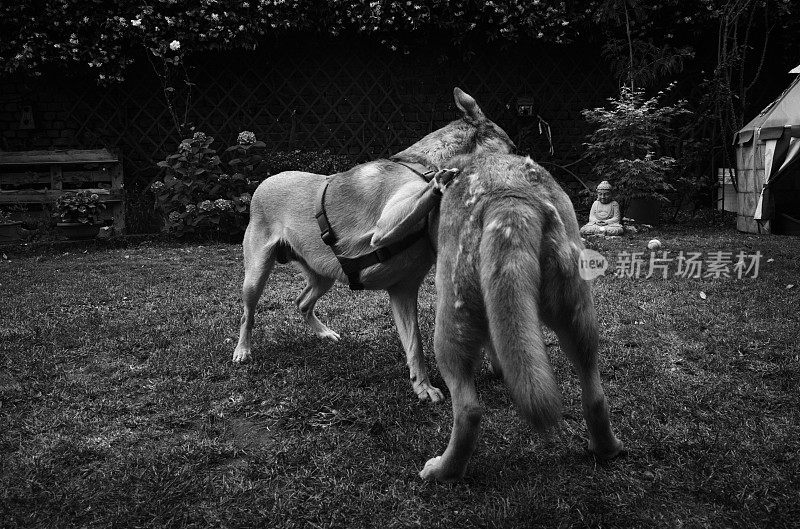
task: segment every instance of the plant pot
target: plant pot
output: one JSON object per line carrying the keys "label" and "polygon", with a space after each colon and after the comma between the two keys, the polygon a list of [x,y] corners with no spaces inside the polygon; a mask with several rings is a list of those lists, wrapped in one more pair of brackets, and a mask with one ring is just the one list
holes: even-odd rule
{"label": "plant pot", "polygon": [[0,224],[0,243],[7,242],[13,242],[21,239],[21,228],[22,222],[16,221],[14,222],[4,223]]}
{"label": "plant pot", "polygon": [[69,239],[78,240],[82,240],[95,238],[98,234],[101,227],[101,224],[68,223],[60,222],[56,224],[60,233]]}
{"label": "plant pot", "polygon": [[635,199],[631,199],[624,212],[624,217],[632,219],[638,224],[648,224],[652,225],[659,224],[662,204],[661,201],[654,199],[639,198]]}

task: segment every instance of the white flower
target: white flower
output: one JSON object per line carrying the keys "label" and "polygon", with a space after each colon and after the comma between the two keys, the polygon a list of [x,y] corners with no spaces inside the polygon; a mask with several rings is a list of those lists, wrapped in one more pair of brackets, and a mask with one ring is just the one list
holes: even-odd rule
{"label": "white flower", "polygon": [[131,25],[135,27],[137,27],[141,26],[142,21],[138,18],[131,20]]}
{"label": "white flower", "polygon": [[232,204],[230,200],[228,200],[220,198],[214,201],[214,205],[217,209],[225,211],[226,210],[231,210],[232,208]]}
{"label": "white flower", "polygon": [[172,51],[178,51],[181,47],[181,45],[179,41],[177,40],[173,40],[169,45],[169,46]]}
{"label": "white flower", "polygon": [[256,142],[256,137],[254,133],[250,131],[243,131],[238,134],[237,141],[240,145],[248,145],[252,144]]}

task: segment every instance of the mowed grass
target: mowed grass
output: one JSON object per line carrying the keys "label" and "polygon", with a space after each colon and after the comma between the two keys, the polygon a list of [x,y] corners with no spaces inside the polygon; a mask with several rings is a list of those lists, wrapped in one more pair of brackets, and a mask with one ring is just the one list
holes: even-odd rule
{"label": "mowed grass", "polygon": [[[258,309],[252,362],[241,366],[230,363],[240,317],[241,248],[235,244],[189,245],[147,242],[122,248],[78,247],[58,251],[5,249],[8,259],[0,262],[0,526],[103,527],[197,526],[354,527],[559,527],[582,526],[629,527],[795,527],[800,516],[800,309],[800,238],[748,236],[711,228],[660,232],[666,250],[763,252],[759,277],[744,279],[598,279],[593,286],[602,328],[601,369],[615,428],[629,455],[603,465],[584,451],[586,436],[577,381],[551,333],[549,351],[564,395],[564,425],[544,438],[534,433],[517,415],[502,383],[482,371],[477,378],[485,413],[480,441],[463,482],[449,485],[424,482],[416,475],[424,463],[446,447],[452,418],[449,400],[440,406],[416,402],[385,292],[351,292],[339,284],[317,305],[320,318],[343,335],[338,344],[319,341],[305,325],[292,303],[304,281],[291,266],[277,266]],[[435,289],[430,275],[420,297],[421,325],[435,385],[445,389],[432,356]],[[602,252],[643,251],[649,234],[591,244]]]}

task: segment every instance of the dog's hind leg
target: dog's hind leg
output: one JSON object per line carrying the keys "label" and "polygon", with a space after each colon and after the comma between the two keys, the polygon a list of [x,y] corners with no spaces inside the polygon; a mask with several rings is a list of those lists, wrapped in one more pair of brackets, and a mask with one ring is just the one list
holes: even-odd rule
{"label": "dog's hind leg", "polygon": [[548,322],[558,336],[561,348],[574,365],[580,381],[583,412],[590,438],[588,449],[599,458],[608,459],[616,457],[623,449],[623,444],[615,436],[612,430],[609,410],[604,393],[598,367],[598,329],[595,312],[588,286],[584,284],[576,288],[568,286],[558,290],[561,298],[560,317]]}
{"label": "dog's hind leg", "polygon": [[475,449],[483,411],[479,405],[474,382],[475,374],[482,358],[480,346],[482,341],[471,322],[467,319],[457,323],[454,316],[440,300],[437,309],[434,337],[437,364],[451,394],[453,413],[453,425],[448,446],[443,454],[428,460],[420,474],[423,479],[436,479],[440,481],[454,481],[463,477],[468,462]]}
{"label": "dog's hind leg", "polygon": [[245,274],[242,290],[243,312],[241,319],[239,339],[232,358],[233,362],[239,363],[248,359],[251,355],[251,339],[255,310],[275,262],[275,243],[267,240],[267,234],[256,228],[251,229],[248,225],[243,242],[243,250]]}
{"label": "dog's hind leg", "polygon": [[302,263],[300,263],[307,281],[305,288],[296,299],[295,302],[300,312],[313,331],[318,337],[336,342],[340,340],[340,335],[328,327],[319,320],[315,313],[315,307],[317,300],[325,294],[335,284],[335,279],[323,276],[315,272]]}
{"label": "dog's hind leg", "polygon": [[418,319],[418,291],[421,284],[421,279],[396,284],[388,290],[394,318],[402,345],[405,351],[413,390],[420,400],[429,400],[435,403],[441,401],[445,398],[439,389],[431,385],[426,368]]}

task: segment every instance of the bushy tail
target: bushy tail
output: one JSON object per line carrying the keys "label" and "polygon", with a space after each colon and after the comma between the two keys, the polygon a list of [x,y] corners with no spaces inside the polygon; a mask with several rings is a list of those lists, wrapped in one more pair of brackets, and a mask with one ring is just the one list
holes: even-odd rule
{"label": "bushy tail", "polygon": [[480,249],[480,277],[492,343],[499,361],[506,384],[523,417],[540,430],[556,424],[561,417],[561,397],[547,355],[542,335],[539,314],[539,297],[542,275],[540,255],[544,240],[544,219],[530,206],[521,202],[486,211]]}

